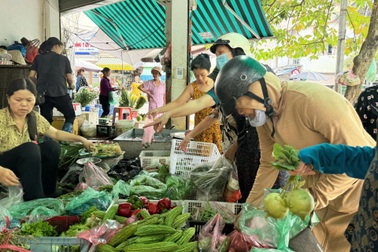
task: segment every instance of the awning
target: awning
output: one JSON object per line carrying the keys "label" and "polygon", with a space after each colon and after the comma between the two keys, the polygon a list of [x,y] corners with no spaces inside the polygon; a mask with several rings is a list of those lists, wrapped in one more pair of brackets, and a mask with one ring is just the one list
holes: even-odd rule
{"label": "awning", "polygon": [[86,71],[92,71],[97,72],[101,70],[102,70],[102,68],[96,65],[84,60],[76,58],[75,60],[75,64],[76,70],[82,68]]}
{"label": "awning", "polygon": [[135,70],[133,66],[125,62],[122,62],[122,60],[118,58],[100,58],[96,65],[102,68],[107,67],[111,69],[112,70],[127,71],[131,71]]}
{"label": "awning", "polygon": [[[165,25],[165,6],[158,4],[156,0],[145,0],[141,1],[129,0],[123,1],[86,11],[85,14],[120,47],[127,50],[154,48],[162,48],[166,46]],[[196,45],[212,43],[220,36],[229,32],[237,32],[249,39],[271,37],[273,36],[264,14],[259,0],[197,0],[197,8],[192,13],[192,44]]]}

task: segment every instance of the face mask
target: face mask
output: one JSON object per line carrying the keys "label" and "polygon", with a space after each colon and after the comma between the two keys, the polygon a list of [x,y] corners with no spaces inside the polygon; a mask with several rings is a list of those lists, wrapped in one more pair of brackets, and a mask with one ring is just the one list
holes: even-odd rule
{"label": "face mask", "polygon": [[222,67],[227,63],[229,59],[228,58],[228,53],[224,53],[226,54],[222,54],[216,58],[216,66],[220,71]]}
{"label": "face mask", "polygon": [[265,124],[267,119],[267,117],[264,111],[255,109],[256,116],[253,118],[246,118],[249,122],[249,124],[253,127],[259,127]]}

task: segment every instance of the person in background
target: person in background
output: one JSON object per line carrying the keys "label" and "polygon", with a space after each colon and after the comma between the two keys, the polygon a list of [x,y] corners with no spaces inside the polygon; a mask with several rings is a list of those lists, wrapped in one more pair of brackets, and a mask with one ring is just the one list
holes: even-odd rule
{"label": "person in background", "polygon": [[[206,94],[209,90],[213,88],[214,81],[208,77],[211,66],[211,63],[208,54],[199,54],[191,63],[191,69],[195,76],[196,80],[188,85],[183,92],[178,98],[164,106],[156,108],[149,112],[154,118],[157,114],[164,113],[171,110],[184,104],[192,99],[195,100],[201,97]],[[217,118],[208,128],[195,136],[194,139],[196,141],[213,143],[217,145],[219,151],[222,153],[222,137],[219,122]],[[195,113],[195,125],[197,125],[204,119],[209,115],[212,110],[210,107],[201,110]]]}
{"label": "person in background", "polygon": [[[57,175],[58,164],[60,155],[60,146],[57,141],[81,142],[88,151],[93,147],[93,144],[81,136],[76,135],[63,131],[55,129],[43,116],[33,110],[36,100],[37,91],[34,83],[29,79],[18,79],[9,84],[7,91],[8,106],[0,110],[0,129],[2,133],[0,137],[0,183],[5,186],[16,186],[21,184],[24,192],[24,201],[53,196],[56,191]],[[48,137],[42,142],[38,143],[39,137],[44,135]]]}
{"label": "person in background", "polygon": [[100,85],[100,92],[99,99],[100,103],[102,106],[103,112],[101,116],[101,117],[105,117],[109,115],[110,111],[109,93],[118,89],[114,88],[113,88],[108,77],[111,75],[111,71],[108,67],[104,67],[102,71],[103,77],[101,78]]}
{"label": "person in background", "polygon": [[160,80],[161,75],[162,75],[160,67],[155,66],[151,70],[151,74],[153,75],[153,79],[145,82],[138,86],[138,89],[143,92],[147,94],[147,98],[149,103],[149,106],[148,111],[152,111],[156,108],[164,106],[166,102],[166,86],[164,82]]}
{"label": "person in background", "polygon": [[89,86],[84,74],[85,70],[82,68],[77,71],[76,88],[76,92],[78,92],[81,87],[87,87]]}
{"label": "person in background", "polygon": [[[170,118],[189,115],[198,111],[204,108],[216,106],[213,112],[198,124],[193,131],[188,134],[184,141],[190,140],[191,137],[204,130],[219,118],[221,122],[221,129],[223,136],[223,140],[226,144],[222,146],[225,157],[230,160],[235,162],[237,167],[240,187],[242,197],[238,202],[245,202],[252,188],[258,168],[260,164],[260,152],[259,141],[256,128],[247,124],[245,116],[238,114],[234,108],[228,116],[220,116],[220,110],[219,101],[213,89],[195,101],[190,101],[167,112],[152,123],[145,125],[145,127],[153,125],[157,131],[161,131]],[[210,51],[216,55],[216,67],[209,77],[215,80],[220,69],[231,59],[238,56],[249,54],[250,50],[250,42],[243,35],[235,33],[228,33],[221,36],[211,47]],[[284,183],[285,179],[284,177],[281,182],[279,178],[275,187],[280,187],[280,183]],[[181,146],[184,151],[186,147],[185,142]]]}
{"label": "person in background", "polygon": [[367,146],[361,147],[355,147],[338,144],[332,144],[324,143],[304,148],[299,151],[299,157],[301,161],[299,166],[293,173],[293,175],[315,175],[316,171],[322,174],[342,174],[344,173],[350,177],[364,180],[362,191],[359,202],[359,208],[345,232],[347,239],[351,244],[351,251],[355,252],[364,251],[376,251],[378,247],[378,242],[376,234],[378,233],[378,220],[376,216],[378,201],[376,194],[378,190],[378,159],[374,159],[376,148]]}
{"label": "person in background", "polygon": [[[281,82],[279,78],[265,69],[259,62],[250,57],[239,56],[229,60],[219,73],[215,86],[215,92],[220,101],[223,112],[225,116],[236,108],[237,112],[247,118],[249,124],[257,129],[260,145],[261,156],[259,169],[252,189],[246,201],[258,208],[263,200],[264,190],[271,188],[277,178],[278,171],[271,166],[273,146],[276,142],[281,145],[290,145],[299,150],[309,146],[321,143],[342,144],[353,146],[374,146],[375,142],[368,133],[364,130],[356,112],[351,103],[335,91],[317,83],[289,82]],[[345,174],[326,174],[316,173],[316,175],[304,176],[305,184],[316,200],[315,212],[322,221],[314,227],[313,231],[318,241],[326,252],[344,252],[350,250],[350,246],[343,233],[358,209],[358,196],[363,184],[362,180],[349,177]]]}
{"label": "person in background", "polygon": [[62,55],[63,47],[63,43],[58,39],[54,37],[50,37],[41,45],[43,53],[39,55],[34,59],[29,76],[37,85],[37,90],[41,93],[45,92],[45,103],[39,104],[41,115],[45,117],[50,124],[53,122],[53,109],[55,108],[63,114],[65,119],[63,130],[71,133],[73,129],[73,125],[75,118],[75,112],[72,104],[72,100],[67,91],[67,82],[71,89],[75,89],[75,84],[73,80],[71,65],[67,57]]}
{"label": "person in background", "polygon": [[374,86],[368,87],[360,94],[355,105],[356,110],[361,120],[365,130],[371,135],[374,140],[377,136],[377,129],[378,107],[378,86],[376,83]]}

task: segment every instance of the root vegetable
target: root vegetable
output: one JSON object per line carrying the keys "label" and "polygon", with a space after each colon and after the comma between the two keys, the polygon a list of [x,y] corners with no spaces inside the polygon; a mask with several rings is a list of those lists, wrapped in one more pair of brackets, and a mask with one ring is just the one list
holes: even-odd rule
{"label": "root vegetable", "polygon": [[273,218],[279,219],[283,218],[287,215],[288,211],[285,201],[281,196],[279,193],[270,193],[265,197],[264,202],[264,209],[268,216],[275,217]]}
{"label": "root vegetable", "polygon": [[286,201],[287,205],[290,211],[294,214],[299,216],[302,220],[313,211],[315,204],[313,196],[306,190],[302,189],[299,189],[291,191],[287,194]]}

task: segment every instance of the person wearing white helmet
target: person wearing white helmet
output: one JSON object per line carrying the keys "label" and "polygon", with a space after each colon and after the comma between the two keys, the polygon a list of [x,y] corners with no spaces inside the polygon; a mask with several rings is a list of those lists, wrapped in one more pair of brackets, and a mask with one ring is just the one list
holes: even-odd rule
{"label": "person wearing white helmet", "polygon": [[[261,204],[265,190],[273,185],[277,177],[278,171],[271,166],[273,146],[276,142],[281,145],[290,145],[299,150],[309,146],[321,143],[342,144],[353,146],[375,146],[375,141],[365,130],[356,112],[351,103],[335,91],[317,83],[289,82],[281,82],[278,77],[266,71],[262,65],[251,57],[239,56],[228,61],[221,70],[215,83],[215,92],[220,101],[222,112],[226,115],[236,109],[239,114],[246,116],[250,125],[256,127],[260,141],[261,155],[260,164],[254,184],[247,201],[258,208]],[[363,184],[363,180],[349,177],[345,174],[323,174],[315,171],[315,175],[303,176],[305,183],[304,187],[310,191],[316,200],[315,212],[322,221],[314,227],[313,231],[320,244],[326,252],[341,252],[350,251],[350,245],[344,236],[344,232],[358,209],[360,192]]]}
{"label": "person wearing white helmet", "polygon": [[[176,107],[157,119],[152,123],[146,125],[145,128],[155,124],[157,131],[161,131],[170,118],[189,115],[207,107],[216,106],[212,113],[199,123],[184,139],[181,144],[181,148],[185,151],[187,145],[190,140],[209,127],[220,118],[222,127],[222,132],[224,144],[223,148],[225,152],[225,157],[233,161],[235,160],[239,176],[239,184],[242,197],[238,202],[245,202],[253,184],[259,165],[260,153],[258,136],[255,128],[246,124],[245,117],[234,113],[226,117],[220,117],[218,100],[213,90],[195,101],[190,101],[181,106]],[[250,43],[243,35],[236,33],[228,33],[218,38],[209,50],[216,55],[217,68],[208,76],[215,80],[220,69],[231,59],[236,56],[249,54],[250,50]],[[280,187],[279,183],[274,187]],[[285,181],[285,177],[282,179]]]}

